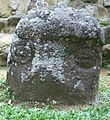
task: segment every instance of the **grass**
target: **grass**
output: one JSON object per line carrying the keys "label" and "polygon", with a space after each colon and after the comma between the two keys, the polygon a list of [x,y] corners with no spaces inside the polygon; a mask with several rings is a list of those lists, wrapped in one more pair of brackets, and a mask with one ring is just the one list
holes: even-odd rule
{"label": "grass", "polygon": [[66,109],[60,110],[52,109],[48,106],[42,107],[44,108],[39,108],[35,105],[34,107],[30,107],[26,104],[28,103],[13,104],[14,96],[10,97],[9,94],[8,89],[5,82],[4,78],[1,78],[0,83],[0,120],[110,120],[110,77],[103,77],[105,78],[101,78],[100,82],[99,93],[100,97],[99,104],[97,105],[91,106],[75,107],[68,110]]}

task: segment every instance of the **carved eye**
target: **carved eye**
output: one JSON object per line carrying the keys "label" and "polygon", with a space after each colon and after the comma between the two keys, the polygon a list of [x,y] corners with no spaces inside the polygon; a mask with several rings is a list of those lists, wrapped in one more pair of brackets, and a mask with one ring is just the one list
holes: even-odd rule
{"label": "carved eye", "polygon": [[15,48],[13,57],[15,62],[15,63],[19,63],[22,64],[27,62],[31,60],[32,59],[31,48],[28,46],[19,46],[15,47]]}
{"label": "carved eye", "polygon": [[75,61],[77,64],[79,66],[83,68],[90,68],[94,66],[95,64],[96,66],[96,56],[94,51],[89,49],[84,49],[86,50],[78,50],[80,51],[76,53],[78,54],[75,56]]}
{"label": "carved eye", "polygon": [[16,51],[15,55],[21,57],[28,57],[31,53],[31,49],[29,47],[25,46],[26,47],[20,46],[18,46]]}
{"label": "carved eye", "polygon": [[78,66],[82,67],[83,68],[90,68],[96,65],[96,63],[94,59],[89,57],[85,58],[87,57],[82,57],[75,59],[75,60]]}

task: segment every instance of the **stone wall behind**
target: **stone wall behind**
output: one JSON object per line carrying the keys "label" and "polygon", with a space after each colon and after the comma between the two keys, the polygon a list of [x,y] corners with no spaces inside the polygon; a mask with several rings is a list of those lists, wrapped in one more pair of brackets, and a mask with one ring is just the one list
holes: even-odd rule
{"label": "stone wall behind", "polygon": [[[0,0],[0,17],[9,17],[7,16],[18,14],[23,13],[27,11],[27,8],[30,2],[30,0]],[[93,1],[94,4],[94,1],[97,1],[97,0],[89,0],[91,1],[87,0],[68,0],[70,1],[70,5],[76,8],[77,6],[84,2],[89,1],[89,2]],[[98,1],[98,3],[104,5],[104,7],[106,7],[110,12],[110,0],[98,0]],[[51,5],[52,4],[58,3],[58,2],[62,0],[44,0]],[[31,0],[34,1],[36,0]]]}
{"label": "stone wall behind", "polygon": [[27,7],[29,4],[30,0],[0,0],[0,17],[8,17],[12,15],[19,14],[26,12],[27,8]]}

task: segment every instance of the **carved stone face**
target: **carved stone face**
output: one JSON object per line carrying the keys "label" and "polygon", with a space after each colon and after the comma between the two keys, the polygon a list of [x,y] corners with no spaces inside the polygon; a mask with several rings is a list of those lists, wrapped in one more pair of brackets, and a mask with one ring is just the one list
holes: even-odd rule
{"label": "carved stone face", "polygon": [[[87,18],[91,19],[91,25],[88,24],[89,20],[84,18],[83,20],[81,15],[77,15],[81,13],[74,10],[74,11],[70,8],[66,8],[59,6],[61,7],[57,7],[50,9],[45,8],[41,10],[40,14],[34,18],[29,16],[29,14],[27,18],[23,18],[19,24],[16,31],[16,35],[14,35],[13,40],[14,41],[11,46],[9,57],[9,65],[10,67],[7,78],[7,82],[10,86],[11,90],[16,92],[20,99],[27,100],[34,100],[46,102],[46,100],[53,100],[68,104],[74,104],[78,103],[82,104],[91,102],[95,100],[97,95],[98,89],[99,74],[100,70],[101,60],[101,53],[102,45],[98,25],[97,21],[95,24],[95,19],[89,16],[89,14]],[[57,12],[63,9],[60,14],[59,12],[59,17],[52,14],[58,15]],[[46,12],[42,16],[42,12]],[[74,16],[79,16],[77,17]]]}

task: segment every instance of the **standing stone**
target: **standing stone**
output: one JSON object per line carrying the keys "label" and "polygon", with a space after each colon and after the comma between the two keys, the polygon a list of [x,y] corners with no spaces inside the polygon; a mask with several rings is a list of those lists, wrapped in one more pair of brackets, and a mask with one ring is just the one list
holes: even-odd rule
{"label": "standing stone", "polygon": [[101,63],[102,43],[102,33],[99,25],[97,19],[92,16],[88,11],[84,9],[78,10],[73,9],[73,8],[61,5],[56,6],[46,7],[39,7],[34,9],[34,12],[30,10],[28,14],[23,18],[21,19],[16,28],[15,34],[13,38],[13,42],[11,46],[10,51],[8,58],[9,70],[7,77],[7,83],[12,91],[13,91],[18,95],[19,99],[24,100],[35,100],[43,102],[54,100],[66,104],[80,104],[91,103],[97,99],[98,92],[99,76]]}

